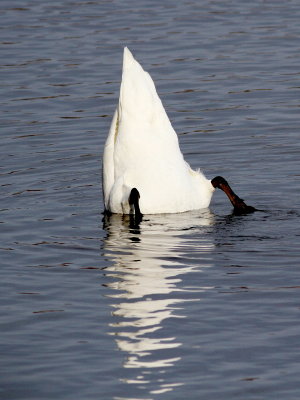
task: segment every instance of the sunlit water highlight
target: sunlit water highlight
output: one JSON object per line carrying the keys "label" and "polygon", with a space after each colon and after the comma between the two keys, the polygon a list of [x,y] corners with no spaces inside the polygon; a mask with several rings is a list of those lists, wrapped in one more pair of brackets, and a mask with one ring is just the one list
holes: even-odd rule
{"label": "sunlit water highlight", "polygon": [[[110,334],[116,337],[116,342],[119,349],[127,353],[126,360],[123,364],[124,368],[138,368],[138,375],[133,379],[126,380],[130,383],[150,383],[140,374],[141,369],[147,369],[156,368],[161,373],[168,367],[172,366],[181,359],[178,352],[171,351],[183,345],[176,338],[176,331],[170,337],[166,337],[163,328],[164,320],[171,318],[185,319],[182,303],[186,301],[196,301],[200,299],[193,296],[196,292],[198,297],[202,288],[195,289],[179,286],[181,282],[180,276],[199,272],[199,268],[192,264],[183,263],[181,253],[188,244],[188,238],[191,230],[197,230],[191,224],[191,220],[197,220],[199,230],[204,226],[212,225],[212,215],[208,212],[200,214],[195,212],[176,215],[151,216],[145,219],[141,226],[130,229],[129,217],[111,216],[107,224],[108,235],[104,247],[105,251],[104,255],[113,259],[115,264],[105,269],[106,275],[116,279],[107,286],[118,292],[108,296],[120,302],[111,304],[115,310],[113,314],[118,320],[110,325],[115,329]],[[211,266],[209,262],[210,252],[214,246],[208,239],[202,245],[198,252],[203,252],[203,260],[207,260],[207,267]],[[160,389],[150,391],[154,393],[170,391],[175,383],[166,383],[164,379],[160,378],[157,383]],[[182,384],[177,382],[175,386]]]}

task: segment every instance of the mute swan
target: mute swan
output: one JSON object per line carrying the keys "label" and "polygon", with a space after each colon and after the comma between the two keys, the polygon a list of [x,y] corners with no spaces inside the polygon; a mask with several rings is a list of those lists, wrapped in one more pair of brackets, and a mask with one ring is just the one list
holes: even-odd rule
{"label": "mute swan", "polygon": [[177,135],[171,124],[155,88],[154,82],[150,76],[134,58],[130,51],[125,46],[124,51],[122,80],[120,90],[119,103],[113,117],[109,133],[104,147],[102,176],[103,182],[103,193],[105,209],[108,213],[133,214],[137,215],[163,213],[176,213],[205,208],[209,206],[213,192],[217,187],[221,189],[227,194],[237,213],[243,213],[254,212],[254,208],[246,205],[232,190],[225,179],[220,176],[208,181],[200,170],[194,171],[184,159],[180,149]]}

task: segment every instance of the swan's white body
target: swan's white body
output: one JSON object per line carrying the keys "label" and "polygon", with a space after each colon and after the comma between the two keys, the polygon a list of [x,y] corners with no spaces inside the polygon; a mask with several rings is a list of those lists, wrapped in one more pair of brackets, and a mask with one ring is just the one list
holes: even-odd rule
{"label": "swan's white body", "polygon": [[210,181],[199,171],[194,171],[184,159],[179,147],[178,138],[170,122],[150,76],[133,57],[129,50],[125,47],[124,52],[122,81],[120,91],[119,103],[114,115],[104,150],[103,159],[103,190],[105,209],[113,213],[130,214],[130,208],[128,200],[132,188],[138,189],[140,196],[139,204],[141,213],[145,214],[168,213],[175,213],[204,208],[209,206],[214,189]]}

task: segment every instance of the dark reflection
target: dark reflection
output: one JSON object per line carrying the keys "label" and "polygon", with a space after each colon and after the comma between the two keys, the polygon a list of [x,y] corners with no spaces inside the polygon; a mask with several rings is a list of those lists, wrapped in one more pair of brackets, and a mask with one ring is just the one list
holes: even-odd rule
{"label": "dark reflection", "polygon": [[131,214],[130,216],[129,214],[129,227],[134,230],[136,230],[136,233],[140,233],[139,229],[142,221],[143,217],[142,215]]}
{"label": "dark reflection", "polygon": [[[111,330],[110,334],[114,337],[118,348],[126,354],[123,364],[125,378],[121,380],[129,384],[149,386],[149,393],[161,393],[172,390],[182,382],[168,382],[165,371],[181,360],[180,342],[176,337],[176,332],[168,333],[165,327],[165,321],[170,318],[185,318],[184,302],[197,300],[190,293],[196,291],[198,297],[203,288],[195,289],[185,288],[182,284],[182,276],[193,272],[201,268],[210,267],[210,256],[214,246],[209,235],[203,235],[202,240],[197,243],[197,254],[202,252],[204,256],[201,265],[188,262],[187,254],[195,248],[195,236],[214,224],[214,216],[208,211],[166,215],[145,216],[139,224],[133,224],[129,216],[111,215],[105,217],[103,221],[107,236],[103,244],[104,256],[111,260],[113,264],[105,269],[106,276],[111,280],[106,286],[109,290],[107,296],[112,299],[112,304],[114,321],[110,325]],[[133,369],[133,374],[128,375],[128,369]]]}
{"label": "dark reflection", "polygon": [[[128,215],[121,215],[115,216],[117,215],[105,211],[104,214],[103,221],[102,219],[103,225],[103,229],[109,232],[109,228],[111,224],[111,221],[115,220],[117,217],[122,223],[122,225],[127,226],[130,230],[131,233],[139,235],[140,231],[140,225],[142,221],[143,217],[142,215],[138,215],[138,216],[132,214]],[[133,237],[132,239],[133,241],[137,241],[140,239],[137,237]]]}
{"label": "dark reflection", "polygon": [[266,235],[262,233],[262,228],[265,220],[271,216],[270,214],[261,210],[256,210],[257,212],[249,214],[237,214],[233,211],[229,214],[215,217],[215,223],[213,229],[214,245],[219,248],[224,246],[228,249],[228,246],[235,246],[236,243],[239,248],[235,248],[235,251],[241,251],[245,249],[246,244],[248,245],[252,241],[254,245],[262,238],[265,239]]}

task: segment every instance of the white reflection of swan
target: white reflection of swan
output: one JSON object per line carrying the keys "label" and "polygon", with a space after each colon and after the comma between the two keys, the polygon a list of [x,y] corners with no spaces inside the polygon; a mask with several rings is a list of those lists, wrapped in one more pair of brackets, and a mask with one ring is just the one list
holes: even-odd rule
{"label": "white reflection of swan", "polygon": [[[180,352],[172,349],[178,348],[181,344],[176,338],[176,332],[169,337],[165,337],[157,332],[163,328],[163,321],[169,318],[184,318],[184,312],[176,313],[185,301],[191,301],[191,296],[185,296],[183,292],[191,292],[190,288],[180,287],[180,275],[192,273],[199,268],[195,263],[189,263],[187,258],[183,259],[183,254],[189,250],[189,238],[193,238],[195,234],[213,223],[213,216],[208,210],[203,212],[195,211],[187,213],[152,216],[145,220],[138,226],[129,229],[129,216],[112,215],[105,224],[107,235],[104,244],[104,255],[114,262],[110,266],[105,268],[106,275],[115,279],[106,285],[114,291],[107,295],[115,300],[112,305],[114,309],[113,314],[117,321],[111,324],[118,348],[128,354],[124,364],[124,368],[135,368],[139,369],[137,376],[126,383],[144,383],[150,381],[145,379],[141,370],[157,368],[162,369],[171,366],[180,359]],[[210,235],[205,235],[206,239],[197,243],[197,251],[203,253],[203,260],[200,267],[210,266],[209,257],[213,245],[209,240]],[[152,392],[158,393],[172,390],[173,385],[160,382],[158,391]],[[198,288],[197,294],[202,290]]]}

